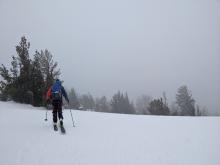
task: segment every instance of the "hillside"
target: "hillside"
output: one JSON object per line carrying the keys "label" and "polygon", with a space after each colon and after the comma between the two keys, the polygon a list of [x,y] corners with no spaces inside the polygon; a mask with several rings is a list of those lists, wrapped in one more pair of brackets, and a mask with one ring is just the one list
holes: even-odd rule
{"label": "hillside", "polygon": [[45,110],[42,108],[35,108],[29,105],[24,105],[11,102],[0,102],[0,127],[1,131],[0,150],[0,165],[70,165],[145,165],[220,165],[220,117],[180,117],[146,116],[129,115],[89,112],[72,110],[73,115],[76,126],[77,127],[73,128],[69,110],[64,110],[64,124],[67,132],[64,136],[58,132],[54,132],[52,128],[51,112],[48,113],[48,121],[44,122],[45,116]]}

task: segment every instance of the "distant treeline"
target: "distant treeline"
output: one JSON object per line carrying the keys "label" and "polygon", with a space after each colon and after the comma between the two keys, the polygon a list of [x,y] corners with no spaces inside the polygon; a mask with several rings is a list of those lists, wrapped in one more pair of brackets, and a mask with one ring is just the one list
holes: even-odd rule
{"label": "distant treeline", "polygon": [[[0,67],[0,75],[4,79],[0,81],[0,100],[5,101],[12,100],[16,102],[31,104],[34,106],[46,106],[45,95],[47,90],[60,75],[60,69],[57,69],[58,63],[53,61],[53,55],[47,50],[36,51],[31,60],[29,53],[30,44],[23,35],[20,42],[16,47],[17,56],[12,56],[11,66],[8,70],[3,63]],[[197,107],[190,91],[186,86],[181,86],[177,91],[175,102],[169,106],[165,92],[161,98],[154,99],[147,95],[143,95],[137,98],[135,104],[129,100],[128,94],[119,91],[113,95],[111,99],[109,100],[104,96],[100,98],[95,98],[90,94],[78,95],[73,88],[68,92],[70,103],[69,108],[102,112],[129,114],[159,115],[171,115],[196,116],[207,115],[207,111],[205,108],[201,109],[197,104]]]}
{"label": "distant treeline", "polygon": [[166,95],[164,92],[162,97],[155,99],[147,95],[139,96],[136,100],[135,104],[129,100],[127,93],[123,94],[123,93],[119,91],[113,95],[109,101],[105,96],[98,98],[94,99],[91,94],[77,95],[73,87],[69,93],[70,101],[70,108],[93,111],[104,112],[116,113],[129,114],[152,115],[159,115],[182,116],[207,116],[207,110],[196,105],[195,106],[195,101],[192,97],[192,95],[187,86],[181,86],[178,90],[176,96],[176,101],[169,105],[168,106]]}

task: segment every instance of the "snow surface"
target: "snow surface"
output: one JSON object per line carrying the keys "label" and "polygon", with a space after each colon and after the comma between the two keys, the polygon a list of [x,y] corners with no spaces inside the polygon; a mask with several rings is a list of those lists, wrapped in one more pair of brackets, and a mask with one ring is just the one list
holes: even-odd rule
{"label": "snow surface", "polygon": [[59,132],[54,132],[52,128],[52,115],[50,110],[48,114],[48,121],[44,122],[45,116],[45,110],[42,108],[35,108],[29,105],[24,105],[11,102],[0,102],[0,127],[1,131],[0,140],[0,165],[95,165],[220,165],[220,117],[171,117],[126,115],[78,111],[74,110],[72,111],[76,126],[77,127],[73,128],[69,110],[64,110],[64,124],[67,132],[64,136]]}

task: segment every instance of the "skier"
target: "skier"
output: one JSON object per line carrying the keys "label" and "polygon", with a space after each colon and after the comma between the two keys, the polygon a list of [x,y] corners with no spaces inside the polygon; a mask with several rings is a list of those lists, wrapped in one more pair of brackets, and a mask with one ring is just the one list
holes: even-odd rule
{"label": "skier", "polygon": [[62,98],[63,95],[65,99],[69,104],[69,100],[65,90],[61,83],[61,82],[58,78],[53,85],[49,88],[47,92],[47,96],[46,99],[52,101],[53,111],[53,122],[54,130],[56,131],[58,130],[57,123],[57,114],[59,119],[61,130],[61,131],[65,132],[63,125],[63,121],[62,108],[63,101]]}

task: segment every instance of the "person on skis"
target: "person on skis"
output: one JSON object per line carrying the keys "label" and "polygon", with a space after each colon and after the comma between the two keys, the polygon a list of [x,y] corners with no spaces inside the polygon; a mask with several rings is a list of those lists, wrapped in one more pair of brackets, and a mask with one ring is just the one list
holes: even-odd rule
{"label": "person on skis", "polygon": [[47,100],[51,100],[53,108],[53,119],[54,129],[57,130],[57,116],[59,119],[60,125],[62,128],[63,124],[63,120],[62,109],[63,101],[62,97],[64,96],[65,100],[69,103],[69,100],[65,90],[61,83],[61,82],[58,78],[53,85],[49,88],[47,92],[47,96],[46,98]]}

